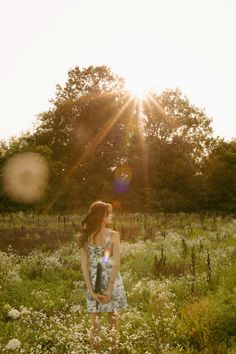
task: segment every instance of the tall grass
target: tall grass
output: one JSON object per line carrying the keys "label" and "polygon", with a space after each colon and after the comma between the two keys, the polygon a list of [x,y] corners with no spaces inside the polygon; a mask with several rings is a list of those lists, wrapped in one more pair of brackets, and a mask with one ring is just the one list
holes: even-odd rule
{"label": "tall grass", "polygon": [[[129,307],[118,313],[119,327],[117,342],[119,353],[220,353],[236,354],[236,221],[233,216],[218,217],[180,214],[176,215],[152,214],[125,214],[116,216],[113,227],[121,233],[121,272],[127,295]],[[80,254],[73,240],[82,216],[37,216],[17,214],[0,218],[1,233],[0,272],[0,352],[31,353],[91,353],[89,346],[90,327],[88,314],[86,313],[85,286],[81,271]],[[109,353],[109,333],[103,316],[101,332],[102,353]],[[11,241],[7,245],[3,230],[11,231]],[[35,237],[34,228],[38,228],[40,238]],[[64,230],[67,234],[64,240],[59,238]],[[22,230],[21,238],[15,230]],[[51,247],[46,246],[51,240]],[[31,246],[27,246],[30,238]]]}

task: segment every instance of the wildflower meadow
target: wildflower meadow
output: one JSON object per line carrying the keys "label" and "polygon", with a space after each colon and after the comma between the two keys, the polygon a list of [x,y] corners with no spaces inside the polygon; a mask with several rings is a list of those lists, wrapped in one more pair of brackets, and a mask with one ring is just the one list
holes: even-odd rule
{"label": "wildflower meadow", "polygon": [[[236,220],[234,215],[162,214],[137,214],[116,214],[112,228],[120,232],[121,246],[121,272],[129,306],[118,313],[118,330],[117,341],[118,353],[167,354],[187,353],[230,354],[236,353]],[[81,269],[80,253],[75,240],[82,215],[57,216],[34,215],[20,213],[0,216],[0,353],[22,353],[39,354],[44,353],[67,354],[92,353],[89,347],[90,319],[86,311],[85,285]],[[107,328],[105,316],[102,320],[100,337],[102,353],[109,353],[110,334]]]}

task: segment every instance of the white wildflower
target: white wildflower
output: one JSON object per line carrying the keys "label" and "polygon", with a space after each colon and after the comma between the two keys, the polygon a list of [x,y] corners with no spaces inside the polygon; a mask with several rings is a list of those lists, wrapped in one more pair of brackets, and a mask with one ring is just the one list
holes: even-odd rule
{"label": "white wildflower", "polygon": [[30,310],[27,308],[23,306],[20,307],[21,315],[25,315],[30,314]]}
{"label": "white wildflower", "polygon": [[18,339],[14,338],[10,340],[9,341],[6,346],[6,349],[11,350],[15,350],[20,348],[21,347],[21,343]]}
{"label": "white wildflower", "polygon": [[7,316],[13,319],[17,319],[19,318],[21,314],[20,313],[17,309],[12,308],[8,313],[8,314]]}
{"label": "white wildflower", "polygon": [[81,311],[81,306],[79,305],[73,305],[71,308],[72,313],[76,313]]}

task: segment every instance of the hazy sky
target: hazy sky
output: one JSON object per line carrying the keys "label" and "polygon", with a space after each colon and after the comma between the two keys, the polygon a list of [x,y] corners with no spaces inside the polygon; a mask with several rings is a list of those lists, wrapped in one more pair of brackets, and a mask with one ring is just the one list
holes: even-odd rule
{"label": "hazy sky", "polygon": [[0,95],[1,99],[0,118],[1,125],[0,139],[6,139],[13,135],[18,135],[32,127],[36,115],[50,107],[49,99],[54,98],[56,84],[63,84],[67,78],[67,73],[70,68],[104,64],[110,66],[112,70],[127,79],[130,87],[154,88],[159,92],[166,88],[180,88],[193,104],[206,109],[207,115],[213,119],[212,125],[216,135],[230,139],[236,136],[236,39],[236,0],[37,0],[0,0],[0,37],[1,41],[0,70]]}

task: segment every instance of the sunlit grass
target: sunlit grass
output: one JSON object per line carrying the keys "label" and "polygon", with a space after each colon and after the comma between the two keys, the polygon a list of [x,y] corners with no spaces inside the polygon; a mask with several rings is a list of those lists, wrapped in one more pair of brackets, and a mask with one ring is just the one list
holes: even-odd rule
{"label": "sunlit grass", "polygon": [[[203,221],[196,215],[179,214],[167,217],[163,214],[125,214],[116,216],[116,229],[121,233],[121,273],[126,291],[129,307],[119,313],[119,334],[117,339],[120,353],[190,353],[206,351],[211,354],[229,352],[234,349],[236,304],[235,300],[236,286],[236,265],[235,261],[236,247],[236,224],[233,218],[224,219],[219,217],[215,219],[209,218]],[[0,339],[0,351],[4,353],[12,346],[20,346],[22,353],[89,353],[89,317],[86,312],[85,285],[81,271],[80,254],[74,242],[71,241],[53,251],[36,250],[27,256],[18,256],[12,251],[8,253],[0,252]],[[109,353],[109,333],[103,316],[101,335],[103,353]],[[43,216],[41,220],[50,229],[50,221],[55,229],[55,217]],[[195,270],[193,273],[193,248],[195,253]],[[158,262],[165,256],[165,265]],[[208,253],[210,257],[210,266],[207,262]],[[5,227],[10,219],[5,218]],[[15,214],[15,223],[19,222]],[[209,270],[212,276],[209,280]]]}

